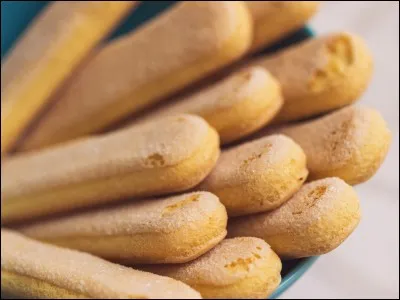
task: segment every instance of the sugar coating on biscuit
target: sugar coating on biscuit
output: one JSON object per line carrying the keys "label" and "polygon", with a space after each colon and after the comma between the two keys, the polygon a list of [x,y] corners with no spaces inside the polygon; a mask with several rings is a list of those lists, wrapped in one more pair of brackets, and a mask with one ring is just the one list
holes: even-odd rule
{"label": "sugar coating on biscuit", "polygon": [[283,258],[297,258],[324,254],[338,247],[356,228],[360,219],[360,208],[358,198],[353,188],[340,179],[332,177],[314,181],[305,185],[289,200],[273,211],[247,217],[233,219],[228,226],[228,233],[229,237],[242,236],[254,236],[262,238],[268,243],[275,252]]}
{"label": "sugar coating on biscuit", "polygon": [[[55,103],[22,144],[22,149],[33,149],[102,129],[106,126],[131,113],[138,111],[200,78],[240,56],[251,43],[250,20],[244,3],[229,1],[191,1],[178,3],[172,8],[131,33],[118,39],[100,50],[71,81]],[[79,114],[75,113],[79,108]]]}
{"label": "sugar coating on biscuit", "polygon": [[2,62],[1,73],[1,123],[2,127],[1,148],[2,153],[14,144],[18,137],[45,105],[51,101],[51,97],[67,78],[77,67],[87,55],[118,23],[139,1],[82,1],[67,3],[62,1],[50,3],[38,16],[7,56]]}
{"label": "sugar coating on biscuit", "polygon": [[166,234],[173,233],[182,228],[201,221],[206,220],[214,213],[221,208],[221,204],[216,196],[207,192],[197,192],[164,198],[140,200],[130,204],[120,205],[115,207],[95,210],[85,213],[69,216],[35,224],[20,227],[19,230],[25,234],[36,238],[47,239],[67,237],[86,236],[91,237],[95,236],[104,237],[116,235],[131,235],[143,233]]}
{"label": "sugar coating on biscuit", "polygon": [[161,116],[165,115],[181,113],[191,113],[206,114],[233,107],[236,103],[243,101],[253,94],[255,90],[256,90],[270,82],[271,84],[275,81],[270,74],[262,68],[257,66],[242,70],[194,94],[174,101],[138,119],[139,122]]}
{"label": "sugar coating on biscuit", "polygon": [[364,121],[368,121],[362,109],[355,107],[342,109],[312,121],[306,122],[280,129],[280,131],[292,137],[300,142],[305,150],[310,150],[314,149],[312,158],[308,163],[311,171],[319,166],[324,165],[328,167],[333,165],[338,166],[343,165],[361,145],[362,139],[367,133],[369,129],[369,124]]}
{"label": "sugar coating on biscuit", "polygon": [[279,284],[281,279],[280,272],[282,267],[281,262],[277,255],[272,251],[267,243],[259,238],[249,237],[240,237],[224,240],[207,253],[195,260],[184,264],[144,266],[144,270],[183,281],[200,292],[204,298],[230,298],[234,297],[243,298],[264,298],[271,293]]}
{"label": "sugar coating on biscuit", "polygon": [[220,242],[226,236],[227,216],[225,208],[215,195],[205,192],[196,192],[165,198],[144,200],[111,208],[105,208],[25,226],[19,228],[23,233],[34,238],[61,246],[80,250],[124,264],[129,265],[140,263],[183,263],[194,259],[203,254]]}
{"label": "sugar coating on biscuit", "polygon": [[[2,228],[1,235],[2,246],[1,251],[2,285],[8,273],[24,276],[39,280],[70,291],[75,294],[93,298],[173,298],[177,297],[190,298],[200,298],[199,294],[182,283],[175,280],[113,264],[85,253],[61,248],[34,241]],[[44,294],[39,296],[45,296],[46,291],[40,291]],[[28,292],[30,287],[25,287]]]}
{"label": "sugar coating on biscuit", "polygon": [[204,118],[210,125],[216,129],[220,136],[221,142],[225,144],[241,138],[255,131],[270,122],[278,112],[283,103],[280,86],[277,80],[274,78],[263,68],[256,66],[241,70],[215,83],[188,96],[182,98],[174,99],[165,105],[161,106],[138,118],[128,122],[129,125],[153,120],[161,116],[183,113],[187,113],[196,114]]}
{"label": "sugar coating on biscuit", "polygon": [[[273,55],[257,59],[253,64],[263,66],[279,79],[281,83],[286,97],[293,98],[299,93],[298,97],[311,93],[319,93],[329,86],[334,84],[334,79],[340,77],[345,78],[346,73],[346,69],[351,67],[360,60],[357,56],[357,44],[361,42],[358,37],[348,33],[345,32],[327,35],[305,41],[297,45],[294,45]],[[357,71],[362,72],[362,68]]]}
{"label": "sugar coating on biscuit", "polygon": [[234,216],[251,213],[270,210],[278,206],[286,200],[298,190],[307,177],[308,172],[306,168],[306,162],[305,155],[300,147],[288,137],[279,134],[266,137],[234,147],[223,152],[216,166],[199,188],[207,190],[216,194],[227,208],[228,214]]}
{"label": "sugar coating on biscuit", "polygon": [[324,67],[316,69],[308,84],[309,89],[313,92],[317,93],[322,91],[331,80],[334,80],[334,78],[344,76],[347,70],[354,62],[354,50],[352,47],[350,38],[343,35],[344,36],[338,36],[327,42],[324,46],[323,50],[325,53],[324,57],[326,57],[327,61]]}
{"label": "sugar coating on biscuit", "polygon": [[270,136],[250,142],[225,150],[221,156],[216,167],[206,180],[211,181],[215,180],[221,183],[229,184],[233,178],[234,185],[247,182],[254,174],[258,174],[274,166],[278,165],[282,160],[286,159],[290,146],[295,145],[290,138],[280,134]]}
{"label": "sugar coating on biscuit", "polygon": [[340,196],[350,187],[342,180],[337,178],[326,178],[320,180],[314,181],[304,185],[293,197],[276,210],[269,213],[267,218],[265,218],[263,224],[267,229],[268,235],[278,234],[290,230],[301,230],[312,224],[320,219],[322,215],[327,215],[334,206],[335,202],[343,201]]}
{"label": "sugar coating on biscuit", "polygon": [[356,35],[346,32],[340,32],[311,39],[290,47],[278,53],[256,59],[249,64],[264,66],[271,74],[277,78],[281,85],[285,103],[279,114],[273,122],[280,123],[287,121],[299,120],[346,106],[356,101],[369,84],[373,69],[373,61],[369,50],[364,41]]}
{"label": "sugar coating on biscuit", "polygon": [[254,33],[252,50],[259,50],[262,46],[266,46],[282,38],[288,34],[303,26],[316,12],[319,6],[319,1],[246,1],[246,4],[251,14],[254,24]]}
{"label": "sugar coating on biscuit", "polygon": [[383,161],[388,150],[391,138],[391,134],[385,122],[379,113],[373,109],[365,107],[346,107],[318,119],[294,125],[284,126],[276,131],[287,135],[294,139],[304,150],[308,158],[307,162],[311,178],[319,178],[329,176],[336,176],[340,177],[350,184],[356,184],[364,181],[370,178],[376,171]]}
{"label": "sugar coating on biscuit", "polygon": [[[176,265],[171,268],[174,270],[174,277],[184,279],[187,284],[193,283],[199,285],[228,286],[236,283],[248,277],[258,268],[265,265],[267,259],[272,251],[269,246],[261,239],[249,237],[241,237],[237,238],[224,240],[210,251],[194,261],[181,265]],[[168,271],[169,266],[165,267]]]}
{"label": "sugar coating on biscuit", "polygon": [[81,139],[40,151],[13,156],[2,162],[2,197],[14,197],[62,186],[66,186],[96,179],[120,175],[145,169],[160,168],[175,165],[189,158],[201,147],[209,134],[210,128],[204,120],[196,116],[186,115],[175,116],[163,118],[150,123],[137,126],[108,134]]}

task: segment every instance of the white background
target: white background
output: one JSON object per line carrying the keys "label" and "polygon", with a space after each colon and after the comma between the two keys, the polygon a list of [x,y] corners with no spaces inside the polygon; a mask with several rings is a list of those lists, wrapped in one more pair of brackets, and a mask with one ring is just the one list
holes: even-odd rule
{"label": "white background", "polygon": [[319,258],[315,264],[300,280],[280,297],[283,298],[399,298],[399,129],[399,3],[395,1],[327,1],[322,4],[320,11],[310,23],[317,34],[344,30],[359,34],[364,38],[374,54],[375,62],[375,74],[370,87],[358,104],[372,106],[379,110],[386,119],[393,134],[393,140],[390,152],[381,169],[370,181],[356,187],[361,200],[363,219],[355,232],[346,242],[333,252]]}

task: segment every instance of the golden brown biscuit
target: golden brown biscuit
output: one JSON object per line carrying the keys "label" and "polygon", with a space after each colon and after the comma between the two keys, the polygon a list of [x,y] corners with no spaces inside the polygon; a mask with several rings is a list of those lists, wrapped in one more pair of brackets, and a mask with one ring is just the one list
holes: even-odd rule
{"label": "golden brown biscuit", "polygon": [[290,198],[300,187],[306,179],[308,172],[306,166],[306,156],[300,147],[289,138],[282,135],[274,135],[237,146],[223,152],[215,167],[207,178],[202,182],[198,188],[200,190],[206,190],[211,192],[218,196],[227,209],[229,216],[236,216],[271,210],[277,207]]}
{"label": "golden brown biscuit", "polygon": [[32,24],[29,29],[2,63],[1,74],[1,154],[7,151],[16,141],[21,132],[27,127],[34,117],[50,99],[50,97],[95,45],[110,32],[138,1],[76,1],[72,2],[58,1],[49,5]]}
{"label": "golden brown biscuit", "polygon": [[184,264],[143,266],[139,267],[147,271],[176,279],[182,281],[200,292],[203,297],[212,299],[219,298],[227,299],[231,298],[258,299],[264,299],[272,293],[278,286],[281,280],[280,272],[282,267],[280,259],[263,240],[251,237],[239,237],[241,238],[228,239],[224,240],[214,248],[204,255],[193,261]]}
{"label": "golden brown biscuit", "polygon": [[319,1],[246,1],[254,23],[254,36],[251,51],[259,50],[263,47],[268,46],[305,25],[306,22],[317,12],[319,5]]}
{"label": "golden brown biscuit", "polygon": [[176,299],[201,299],[200,294],[183,283],[169,278],[136,270],[108,262],[94,256],[85,253],[45,244],[32,240],[12,231],[1,229],[1,288],[2,292],[15,296],[33,299],[37,298],[42,299],[75,299],[79,298],[108,299]]}
{"label": "golden brown biscuit", "polygon": [[304,185],[291,199],[275,210],[270,212],[233,219],[228,226],[228,233],[229,237],[248,236],[254,236],[264,239],[281,258],[296,258],[320,255],[331,251],[337,247],[351,234],[358,224],[360,219],[360,212],[359,201],[354,189],[339,178],[325,178]]}
{"label": "golden brown biscuit", "polygon": [[309,179],[318,179],[328,177],[338,177],[353,185],[361,183],[367,180],[373,176],[379,168],[387,154],[391,140],[391,134],[384,119],[376,110],[365,107],[347,107],[314,120],[293,125],[280,127],[277,131],[290,137],[298,143],[303,149],[307,156],[307,166],[310,172]]}
{"label": "golden brown biscuit", "polygon": [[216,129],[220,136],[222,143],[228,143],[241,138],[255,131],[268,123],[277,113],[283,104],[283,100],[279,84],[265,69],[258,67],[253,67],[238,72],[212,85],[189,96],[176,100],[149,113],[132,122],[135,123],[157,119],[161,116],[183,113],[197,114],[205,119],[210,125]]}
{"label": "golden brown biscuit", "polygon": [[148,199],[121,206],[86,212],[22,227],[18,229],[27,236],[46,242],[69,248],[80,250],[114,261],[128,264],[147,263],[180,263],[192,260],[208,251],[223,239],[226,234],[227,214],[225,208],[214,194],[205,192],[196,192],[160,199]]}
{"label": "golden brown biscuit", "polygon": [[188,115],[166,117],[156,121],[108,134],[81,139],[40,151],[13,156],[3,162],[1,171],[2,175],[1,193],[2,199],[2,222],[17,221],[112,201],[128,197],[151,196],[186,190],[198,184],[211,171],[219,156],[219,138],[215,130],[199,117]]}
{"label": "golden brown biscuit", "polygon": [[100,130],[123,117],[140,110],[183,88],[194,81],[200,79],[239,58],[250,46],[252,34],[251,20],[246,5],[240,1],[185,1],[177,4],[169,10],[132,33],[117,40],[101,49],[67,85],[55,104],[40,121],[20,147],[24,150],[38,148],[67,140]]}
{"label": "golden brown biscuit", "polygon": [[311,39],[272,55],[253,60],[250,64],[264,67],[280,82],[285,102],[274,123],[303,119],[345,106],[356,101],[364,91],[370,81],[373,69],[373,63],[369,50],[361,38],[350,33],[340,32]]}

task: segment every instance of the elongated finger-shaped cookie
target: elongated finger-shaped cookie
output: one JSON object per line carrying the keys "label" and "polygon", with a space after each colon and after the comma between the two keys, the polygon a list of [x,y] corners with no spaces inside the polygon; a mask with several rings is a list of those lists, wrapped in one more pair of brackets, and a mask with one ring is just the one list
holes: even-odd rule
{"label": "elongated finger-shaped cookie", "polygon": [[9,230],[1,229],[1,291],[14,296],[24,297],[32,299],[75,299],[82,298],[105,299],[191,299],[201,299],[200,294],[183,283],[176,280],[114,264],[86,253],[62,248],[35,241]]}
{"label": "elongated finger-shaped cookie", "polygon": [[274,211],[260,214],[232,219],[228,226],[228,233],[229,237],[252,236],[264,239],[281,258],[296,258],[320,255],[331,251],[338,247],[353,231],[358,225],[360,218],[360,212],[359,201],[354,189],[339,178],[327,178],[305,184],[292,198]]}
{"label": "elongated finger-shaped cookie", "polygon": [[157,195],[186,190],[196,185],[203,180],[215,164],[219,155],[219,138],[215,130],[199,117],[188,115],[166,117],[156,121],[108,134],[82,139],[35,152],[13,156],[2,163],[2,183],[1,187],[2,205],[2,222],[17,221],[54,213],[116,200],[120,198]]}
{"label": "elongated finger-shaped cookie", "polygon": [[220,81],[213,85],[190,96],[174,101],[151,112],[143,117],[136,120],[133,123],[153,120],[165,115],[172,115],[180,113],[187,113],[196,114],[202,117],[212,126],[216,129],[220,136],[222,143],[228,143],[241,138],[255,131],[265,125],[276,115],[283,103],[279,84],[265,69],[258,67],[254,67],[240,71]]}
{"label": "elongated finger-shaped cookie", "polygon": [[50,243],[87,252],[110,260],[129,264],[146,263],[180,263],[192,260],[203,254],[220,242],[226,236],[227,212],[216,196],[207,192],[196,192],[160,199],[148,199],[121,206],[86,212],[25,226],[18,229],[28,236]]}
{"label": "elongated finger-shaped cookie", "polygon": [[277,131],[289,136],[301,146],[307,155],[307,165],[310,172],[309,179],[318,179],[328,177],[338,177],[353,185],[364,182],[373,176],[379,168],[387,154],[391,140],[391,134],[384,119],[376,110],[365,107],[347,107],[317,119],[299,124],[289,126],[285,126]]}
{"label": "elongated finger-shaped cookie", "polygon": [[172,93],[239,58],[250,46],[252,34],[250,17],[246,5],[240,1],[185,1],[177,4],[169,10],[132,33],[106,46],[98,52],[72,80],[65,88],[53,107],[47,112],[21,145],[20,149],[33,149],[67,140],[100,130],[116,121],[158,101]]}
{"label": "elongated finger-shaped cookie", "polygon": [[202,297],[211,299],[220,298],[227,299],[231,298],[258,299],[264,299],[274,291],[278,286],[281,280],[280,272],[282,267],[280,259],[262,239],[250,237],[241,237],[237,238],[229,239],[224,240],[214,248],[204,255],[193,261],[184,264],[141,266],[144,270],[154,273],[170,277],[184,282],[201,293]]}
{"label": "elongated finger-shaped cookie", "polygon": [[50,97],[95,45],[110,32],[138,1],[76,1],[72,2],[58,1],[49,5],[41,15],[37,18],[11,52],[2,63],[1,72],[1,154],[7,151],[16,141],[18,137],[34,117],[50,99]]}
{"label": "elongated finger-shaped cookie", "polygon": [[349,33],[341,32],[314,38],[293,46],[281,52],[254,60],[251,64],[258,65],[266,68],[280,82],[285,102],[274,123],[303,119],[345,106],[356,101],[364,91],[370,81],[373,67],[371,55],[363,40],[357,36]]}
{"label": "elongated finger-shaped cookie", "polygon": [[246,1],[246,5],[247,5],[254,23],[254,36],[251,51],[259,50],[263,47],[268,46],[305,25],[306,22],[317,12],[319,5],[319,1]]}
{"label": "elongated finger-shaped cookie", "polygon": [[308,172],[306,166],[306,156],[300,147],[288,137],[281,135],[273,135],[237,146],[223,152],[215,167],[207,178],[202,182],[198,188],[200,190],[206,190],[211,192],[218,196],[227,209],[229,216],[236,216],[271,210],[277,207],[290,198],[300,187],[306,179]]}

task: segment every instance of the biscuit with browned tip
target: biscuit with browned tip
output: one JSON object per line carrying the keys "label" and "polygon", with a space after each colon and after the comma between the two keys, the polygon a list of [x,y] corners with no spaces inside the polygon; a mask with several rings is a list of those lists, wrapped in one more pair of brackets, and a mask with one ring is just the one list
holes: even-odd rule
{"label": "biscuit with browned tip", "polygon": [[339,178],[326,178],[305,184],[291,199],[275,210],[265,213],[232,219],[228,225],[228,236],[232,237],[245,236],[252,236],[264,239],[281,258],[288,259],[315,256],[327,253],[338,247],[352,233],[359,223],[361,215],[359,201],[355,190]]}
{"label": "biscuit with browned tip", "polygon": [[310,172],[309,179],[318,179],[328,177],[338,177],[353,185],[364,182],[371,178],[378,170],[387,154],[391,140],[391,134],[384,119],[379,112],[371,108],[365,107],[347,107],[314,120],[292,125],[280,127],[277,131],[290,137],[298,143],[303,149],[307,156],[307,165]]}
{"label": "biscuit with browned tip", "polygon": [[282,266],[280,259],[271,249],[269,245],[261,239],[252,237],[240,237],[224,240],[214,248],[204,255],[195,260],[185,264],[144,266],[143,269],[147,271],[176,279],[184,282],[201,293],[204,298],[214,299],[219,298],[228,299],[232,298],[237,299],[264,299],[270,295],[278,286],[281,280],[280,274]]}
{"label": "biscuit with browned tip", "polygon": [[215,167],[205,180],[204,180],[197,189],[210,191],[219,197],[220,201],[224,204],[227,209],[229,216],[238,216],[271,210],[279,206],[291,197],[301,186],[306,179],[308,174],[306,166],[306,157],[302,149],[291,139],[283,135],[273,135],[250,142],[239,145],[227,150],[223,151]]}
{"label": "biscuit with browned tip", "polygon": [[49,243],[86,252],[117,262],[126,264],[149,263],[180,263],[192,260],[208,251],[223,239],[226,235],[227,215],[225,208],[216,196],[207,192],[198,192],[164,198],[154,199],[148,199],[120,206],[87,212],[36,223],[18,228],[21,232],[30,237]]}
{"label": "biscuit with browned tip", "polygon": [[373,61],[369,50],[363,39],[353,34],[345,32],[340,32],[313,38],[292,46],[277,53],[256,59],[250,62],[250,65],[257,65],[265,68],[280,82],[285,103],[273,123],[279,123],[303,119],[349,105],[357,100],[366,89],[372,76],[373,68]]}
{"label": "biscuit with browned tip", "polygon": [[267,124],[273,119],[283,104],[283,100],[279,84],[266,70],[260,67],[250,67],[249,69],[241,70],[216,83],[189,96],[175,100],[148,113],[132,122],[134,124],[155,119],[161,116],[183,113],[195,114],[204,118],[210,125],[216,129],[219,134],[221,139],[221,143],[225,144],[237,140],[254,132]]}

